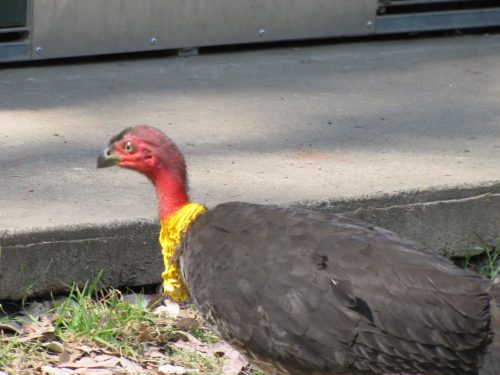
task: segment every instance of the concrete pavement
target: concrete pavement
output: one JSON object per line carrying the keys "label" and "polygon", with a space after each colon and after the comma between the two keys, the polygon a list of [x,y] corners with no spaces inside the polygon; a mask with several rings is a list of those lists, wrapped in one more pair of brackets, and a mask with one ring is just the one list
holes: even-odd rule
{"label": "concrete pavement", "polygon": [[48,288],[57,289],[63,282],[82,281],[104,268],[105,280],[116,285],[135,285],[158,281],[161,266],[157,245],[155,199],[153,190],[142,176],[120,169],[95,170],[95,159],[110,137],[129,125],[146,124],[161,128],[176,141],[185,154],[189,165],[192,199],[210,206],[230,199],[290,205],[299,202],[363,218],[413,238],[440,252],[459,252],[474,244],[474,232],[491,242],[498,236],[500,180],[500,34],[453,37],[352,42],[207,54],[186,58],[155,56],[0,67],[0,138],[2,142],[0,200],[0,299],[46,292]]}

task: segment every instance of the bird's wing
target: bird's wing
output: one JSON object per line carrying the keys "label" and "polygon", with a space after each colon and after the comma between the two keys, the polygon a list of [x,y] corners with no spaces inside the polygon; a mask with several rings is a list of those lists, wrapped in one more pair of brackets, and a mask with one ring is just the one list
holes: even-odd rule
{"label": "bird's wing", "polygon": [[210,210],[195,222],[184,240],[179,253],[183,276],[193,299],[204,315],[214,322],[223,336],[258,357],[267,357],[291,368],[322,369],[338,372],[351,368],[376,372],[410,372],[440,369],[440,374],[470,373],[477,364],[488,342],[489,300],[484,282],[471,273],[458,269],[442,258],[423,252],[413,243],[402,240],[391,232],[339,216],[315,211],[236,203],[227,203]]}

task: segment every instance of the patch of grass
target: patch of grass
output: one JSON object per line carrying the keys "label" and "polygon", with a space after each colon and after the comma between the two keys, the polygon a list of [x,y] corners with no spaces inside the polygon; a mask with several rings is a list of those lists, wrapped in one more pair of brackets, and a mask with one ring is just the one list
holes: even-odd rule
{"label": "patch of grass", "polygon": [[[146,340],[154,340],[155,333],[160,336],[154,323],[155,317],[149,310],[142,308],[140,302],[136,305],[123,300],[121,292],[116,289],[104,289],[97,291],[98,277],[93,282],[81,288],[73,286],[68,297],[60,304],[56,308],[54,312],[55,316],[54,323],[56,337],[62,341],[84,338],[95,342],[108,348],[123,351],[125,355],[135,356],[141,348],[141,344]],[[147,332],[149,337],[143,334]]]}
{"label": "patch of grass", "polygon": [[24,374],[30,374],[29,369],[32,369],[32,363],[42,360],[50,364],[50,359],[48,355],[45,355],[45,351],[41,344],[37,343],[26,343],[13,339],[6,340],[0,332],[0,370],[4,371],[10,374],[17,374],[22,372]]}
{"label": "patch of grass", "polygon": [[[62,299],[52,298],[52,301],[26,303],[21,310],[14,313],[4,313],[5,317],[0,319],[0,323],[7,323],[0,327],[0,370],[10,373],[39,374],[43,366],[56,367],[84,359],[95,362],[94,358],[104,357],[111,358],[125,358],[132,361],[147,373],[156,373],[158,366],[169,363],[192,370],[192,374],[220,374],[222,366],[231,356],[218,355],[222,353],[228,353],[228,347],[217,353],[213,348],[220,340],[203,322],[198,312],[190,305],[183,306],[175,314],[175,307],[164,301],[161,296],[146,296],[139,294],[124,294],[115,288],[102,288],[98,278],[82,287],[75,286],[71,287],[69,294]],[[262,375],[257,372],[247,372],[252,375]],[[124,369],[124,365],[120,363],[117,368]]]}
{"label": "patch of grass", "polygon": [[208,374],[217,375],[222,374],[220,369],[221,361],[220,359],[214,356],[205,356],[195,351],[181,350],[176,348],[172,348],[170,358],[175,364],[187,368],[185,369],[195,370],[190,373],[195,374]]}
{"label": "patch of grass", "polygon": [[221,341],[221,339],[211,331],[203,327],[193,329],[189,330],[189,333],[202,342],[207,344],[211,344],[216,343]]}
{"label": "patch of grass", "polygon": [[472,255],[468,254],[462,258],[455,259],[455,263],[462,268],[470,269],[476,272],[486,278],[493,279],[500,275],[500,244],[495,245],[483,245],[481,254]]}

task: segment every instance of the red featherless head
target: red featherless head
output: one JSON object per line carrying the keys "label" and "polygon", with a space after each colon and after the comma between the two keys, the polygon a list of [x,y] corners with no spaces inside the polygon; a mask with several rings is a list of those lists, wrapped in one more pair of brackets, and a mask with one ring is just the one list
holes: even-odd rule
{"label": "red featherless head", "polygon": [[97,161],[97,167],[102,168],[115,165],[137,171],[148,177],[157,189],[160,219],[165,219],[175,212],[188,202],[186,166],[182,154],[174,143],[162,132],[156,128],[144,126],[139,126],[126,129],[111,139],[108,147],[99,157]]}

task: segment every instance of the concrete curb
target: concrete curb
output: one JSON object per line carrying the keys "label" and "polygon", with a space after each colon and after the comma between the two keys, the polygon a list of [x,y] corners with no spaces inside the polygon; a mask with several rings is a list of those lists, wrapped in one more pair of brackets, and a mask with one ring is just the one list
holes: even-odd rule
{"label": "concrete curb", "polygon": [[47,229],[35,228],[13,233],[4,233],[0,239],[1,248],[0,259],[0,299],[18,300],[24,297],[42,295],[51,291],[55,292],[64,290],[74,282],[81,284],[96,277],[99,272],[103,271],[102,281],[106,284],[117,286],[130,286],[145,285],[160,282],[163,268],[157,234],[159,230],[158,226],[143,220],[132,222],[113,223],[103,226],[72,226]]}
{"label": "concrete curb", "polygon": [[[115,222],[105,226],[87,225],[50,228],[35,228],[0,234],[0,300],[16,300],[26,297],[61,291],[74,282],[81,283],[92,279],[102,270],[104,283],[115,286],[134,286],[160,283],[163,266],[157,238],[159,225],[143,220],[124,222]],[[460,256],[483,243],[496,243],[500,232],[500,183],[494,182],[476,186],[463,186],[450,189],[437,189],[421,191],[402,192],[398,194],[347,200],[332,200],[317,202],[300,202],[293,205],[335,212],[358,218],[394,231],[402,236],[415,240],[434,252],[451,256]]]}
{"label": "concrete curb", "polygon": [[399,194],[350,200],[306,203],[302,205],[335,213],[341,213],[393,231],[404,237],[414,240],[433,252],[450,257],[457,257],[476,254],[482,251],[481,247],[485,244],[497,244],[500,238],[500,184],[492,182],[478,186],[464,186],[451,189],[437,189],[421,191],[403,192]]}

